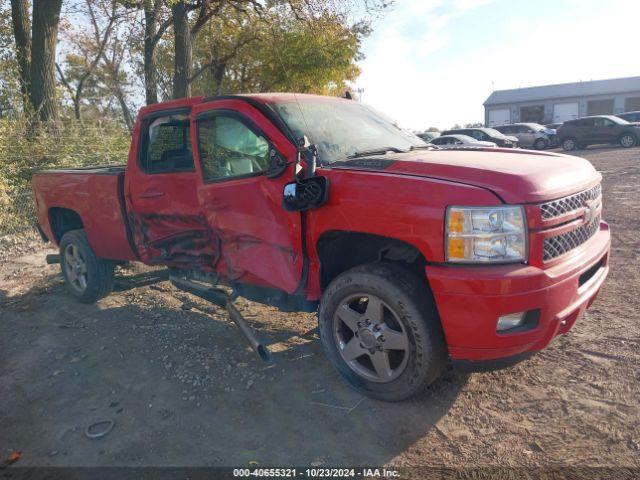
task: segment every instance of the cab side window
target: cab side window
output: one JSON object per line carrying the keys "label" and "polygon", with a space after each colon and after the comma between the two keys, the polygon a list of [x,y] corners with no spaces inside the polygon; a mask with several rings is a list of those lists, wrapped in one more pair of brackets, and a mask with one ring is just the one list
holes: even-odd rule
{"label": "cab side window", "polygon": [[147,173],[165,173],[194,171],[194,163],[191,148],[191,141],[189,131],[189,116],[185,113],[156,117],[146,122],[143,132],[140,160],[140,167]]}
{"label": "cab side window", "polygon": [[203,180],[207,182],[257,175],[262,173],[267,169],[269,158],[269,144],[265,137],[240,120],[230,116],[219,115],[198,120],[198,135],[199,154],[203,172]]}

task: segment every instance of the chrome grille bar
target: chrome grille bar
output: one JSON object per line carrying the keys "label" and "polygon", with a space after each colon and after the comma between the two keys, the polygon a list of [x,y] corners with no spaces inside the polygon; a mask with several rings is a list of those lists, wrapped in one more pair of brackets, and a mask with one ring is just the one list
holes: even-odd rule
{"label": "chrome grille bar", "polygon": [[601,185],[599,184],[590,189],[552,201],[546,202],[540,205],[541,215],[544,220],[547,220],[576,211],[583,207],[587,206],[587,203],[596,200],[601,200]]}
{"label": "chrome grille bar", "polygon": [[597,215],[592,221],[566,233],[544,239],[543,260],[546,262],[554,259],[574,249],[583,244],[597,233],[601,220],[601,216]]}

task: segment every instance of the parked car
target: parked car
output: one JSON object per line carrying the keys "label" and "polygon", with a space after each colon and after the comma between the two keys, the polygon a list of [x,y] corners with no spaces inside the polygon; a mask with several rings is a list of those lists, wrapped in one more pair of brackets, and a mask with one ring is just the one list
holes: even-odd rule
{"label": "parked car", "polygon": [[479,141],[487,141],[495,143],[497,146],[507,148],[518,148],[518,140],[516,137],[506,136],[500,132],[492,128],[479,127],[475,128],[471,128],[453,129],[442,132],[442,135],[460,134],[470,136]]}
{"label": "parked car", "polygon": [[450,135],[442,135],[431,140],[430,143],[444,148],[461,147],[495,147],[498,145],[494,142],[481,141],[467,135],[457,134]]}
{"label": "parked car", "polygon": [[638,122],[640,122],[640,111],[634,111],[630,112],[627,112],[615,115],[618,117],[631,123]]}
{"label": "parked car", "polygon": [[640,125],[632,124],[616,116],[610,115],[603,115],[601,116],[592,116],[564,122],[562,126],[557,132],[560,143],[565,151],[569,151],[577,149],[582,149],[593,144],[618,144],[625,148],[636,146],[640,137]]}
{"label": "parked car", "polygon": [[543,150],[557,145],[557,138],[554,130],[551,130],[537,123],[516,123],[516,124],[497,126],[494,128],[505,135],[513,136],[517,138],[520,146],[526,148],[533,148],[539,150]]}
{"label": "parked car", "polygon": [[424,131],[426,132],[418,133],[417,136],[426,142],[430,142],[434,139],[440,136],[440,132],[430,131]]}
{"label": "parked car", "polygon": [[490,360],[503,359],[502,366],[546,347],[556,335],[567,333],[595,298],[609,271],[610,228],[601,219],[601,176],[586,159],[559,154],[500,149],[456,150],[434,149],[361,103],[338,98],[285,94],[256,94],[174,100],[145,107],[137,115],[127,166],[36,171],[33,182],[38,223],[43,239],[59,246],[59,256],[48,256],[49,263],[59,262],[68,293],[84,303],[94,302],[110,293],[114,285],[114,265],[129,261],[168,267],[173,286],[224,307],[261,359],[270,359],[269,349],[233,304],[237,294],[288,311],[318,312],[320,340],[330,361],[346,380],[368,396],[391,401],[411,397],[436,379],[452,361],[482,368]]}

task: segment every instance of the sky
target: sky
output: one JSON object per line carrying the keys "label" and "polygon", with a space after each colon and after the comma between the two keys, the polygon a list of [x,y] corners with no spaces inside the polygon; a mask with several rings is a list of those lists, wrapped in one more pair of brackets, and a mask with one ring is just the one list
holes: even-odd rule
{"label": "sky", "polygon": [[640,0],[396,0],[396,4],[381,18],[374,21],[372,35],[363,42],[364,60],[359,63],[362,72],[354,87],[363,89],[362,101],[389,115],[403,127],[422,131],[429,127],[448,128],[455,124],[484,122],[483,103],[493,90],[640,75],[639,31]]}

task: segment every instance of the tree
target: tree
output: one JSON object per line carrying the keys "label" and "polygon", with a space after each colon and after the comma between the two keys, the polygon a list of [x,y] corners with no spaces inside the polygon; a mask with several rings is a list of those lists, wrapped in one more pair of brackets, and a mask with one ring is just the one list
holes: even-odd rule
{"label": "tree", "polygon": [[16,56],[19,69],[19,83],[23,106],[23,110],[27,111],[29,102],[30,70],[31,54],[31,35],[30,31],[31,27],[29,12],[29,0],[11,0],[11,13]]}
{"label": "tree", "polygon": [[157,71],[155,56],[156,47],[162,36],[172,20],[170,16],[162,22],[163,4],[163,0],[143,0],[144,22],[144,55],[143,59],[144,75],[145,98],[147,106],[158,102],[158,84]]}
{"label": "tree", "polygon": [[[201,28],[192,45],[192,73],[188,81],[190,90],[196,95],[283,90],[332,94],[342,93],[360,72],[355,62],[361,58],[360,50],[362,38],[369,33],[368,22],[358,22],[350,25],[344,15],[328,12],[316,18],[312,16],[303,21],[296,18],[288,7],[279,5],[256,9],[239,10],[231,5],[226,5]],[[167,95],[172,95],[172,67],[174,46],[171,38],[158,49],[158,77],[161,88]]]}
{"label": "tree", "polygon": [[[71,13],[70,21],[64,22],[61,29],[64,40],[64,61],[57,65],[60,80],[73,104],[75,117],[80,120],[87,114],[94,118],[114,117],[120,115],[126,126],[131,129],[133,125],[129,96],[127,90],[131,84],[128,66],[132,59],[128,46],[139,41],[140,30],[130,28],[138,19],[136,10],[132,10],[113,0],[85,0],[79,7]],[[87,18],[87,23],[76,20]]]}
{"label": "tree", "polygon": [[32,43],[30,73],[29,95],[31,106],[38,119],[44,122],[57,122],[59,115],[56,93],[55,59],[59,24],[62,0],[33,0]]}
{"label": "tree", "polygon": [[187,6],[184,0],[179,0],[171,6],[174,34],[174,69],[173,98],[190,97],[190,92],[189,79],[191,75],[192,61],[192,45]]}
{"label": "tree", "polygon": [[19,81],[20,77],[19,66],[16,58],[15,45],[12,21],[11,7],[0,2],[0,117],[8,115],[19,111],[21,105],[24,105],[24,96],[20,94],[20,90],[21,86]]}
{"label": "tree", "polygon": [[[71,30],[67,32],[67,40],[75,45],[80,54],[71,53],[67,55],[66,60],[71,74],[66,76],[62,68],[56,62],[56,67],[62,83],[67,90],[73,102],[75,119],[82,120],[81,107],[85,85],[99,65],[112,34],[114,25],[119,17],[116,11],[117,3],[109,0],[106,5],[102,2],[94,0],[85,0],[86,14],[89,18],[93,29],[93,35],[83,32],[78,32]],[[104,25],[100,25],[96,10],[102,7],[104,12]]]}

